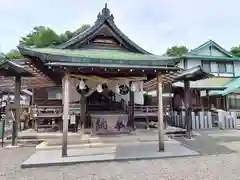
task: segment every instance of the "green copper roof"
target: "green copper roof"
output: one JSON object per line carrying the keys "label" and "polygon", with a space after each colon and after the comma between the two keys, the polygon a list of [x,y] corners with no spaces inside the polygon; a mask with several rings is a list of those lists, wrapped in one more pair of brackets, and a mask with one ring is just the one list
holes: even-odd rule
{"label": "green copper roof", "polygon": [[210,40],[202,44],[196,48],[187,53],[189,55],[198,55],[199,50],[203,49],[203,48],[211,46],[214,47],[224,54],[229,57],[234,57],[232,54],[223,48],[214,41],[212,40]]}
{"label": "green copper roof", "polygon": [[224,96],[225,96],[225,95],[233,93],[239,90],[240,86],[240,77],[238,77],[236,78],[229,83],[227,84],[227,88],[223,91],[220,93],[218,94]]}
{"label": "green copper roof", "polygon": [[183,58],[191,59],[198,60],[196,59],[203,60],[215,60],[230,61],[240,61],[240,58],[236,57],[230,57],[214,56],[210,56],[204,55],[206,56],[202,55],[187,55],[189,54],[181,56]]}
{"label": "green copper roof", "polygon": [[[220,60],[226,61],[230,60],[231,61],[240,61],[240,58],[236,57],[212,40],[209,40],[196,48],[192,50],[186,54],[183,55],[182,58],[192,59],[207,60],[215,60],[222,61]],[[205,48],[210,46],[216,48],[218,51],[225,55],[226,56],[221,56],[203,55],[199,54],[199,50],[200,51],[204,48]]]}
{"label": "green copper roof", "polygon": [[[212,90],[222,90],[226,88],[227,88],[227,84],[232,81],[233,78],[229,77],[213,77],[211,78],[205,79],[197,81],[190,82],[190,88],[196,89],[200,89],[205,90],[205,89]],[[178,86],[183,87],[183,83],[179,82],[175,83],[174,82],[173,86]]]}
{"label": "green copper roof", "polygon": [[93,49],[80,49],[76,50],[64,49],[40,48],[39,48],[18,47],[21,53],[26,56],[34,56],[39,58],[46,63],[53,62],[57,62],[80,63],[85,63],[89,64],[93,63],[98,64],[96,63],[103,64],[119,64],[138,65],[169,66],[174,66],[180,61],[176,58],[172,57],[167,57],[149,54],[134,53],[120,50]]}
{"label": "green copper roof", "polygon": [[14,62],[7,60],[3,60],[1,61],[0,62],[0,72],[2,72],[4,76],[17,76],[17,75],[25,77],[30,77],[34,75],[32,74],[26,70],[25,70],[23,66],[21,66],[18,64]]}

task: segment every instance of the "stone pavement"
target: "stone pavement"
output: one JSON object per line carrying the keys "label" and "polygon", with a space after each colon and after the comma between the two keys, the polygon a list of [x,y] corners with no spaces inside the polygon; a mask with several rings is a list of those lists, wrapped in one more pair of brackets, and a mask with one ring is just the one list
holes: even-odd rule
{"label": "stone pavement", "polygon": [[[139,180],[208,180],[238,180],[240,176],[240,170],[239,172],[240,162],[239,160],[240,154],[239,144],[240,140],[239,131],[226,130],[220,131],[209,130],[198,132],[200,136],[194,137],[194,140],[188,140],[178,137],[180,139],[188,144],[183,144],[184,146],[188,145],[189,148],[199,150],[201,156],[193,156],[181,158],[170,158],[147,160],[116,162],[110,162],[79,164],[67,166],[57,166],[45,168],[39,168],[21,169],[19,165],[32,155],[36,151],[34,147],[22,147],[18,149],[6,149],[0,148],[0,154],[1,158],[0,163],[0,180],[31,180],[61,180],[65,179],[70,180]],[[203,144],[204,140],[208,139],[207,143]]]}
{"label": "stone pavement", "polygon": [[205,155],[222,154],[234,153],[239,149],[236,147],[239,142],[240,145],[240,130],[203,130],[196,132],[200,135],[194,137],[191,141],[183,137],[174,137],[174,139],[180,142],[186,147],[193,150],[198,152],[202,155]]}
{"label": "stone pavement", "polygon": [[114,147],[91,148],[81,149],[68,149],[68,156],[63,158],[61,156],[61,150],[53,150],[43,151],[45,150],[38,151],[34,154],[31,157],[21,164],[21,167],[26,168],[39,167],[59,165],[68,165],[80,163],[100,162],[115,161],[122,161],[150,159],[155,159],[171,157],[176,157],[187,156],[198,155],[198,153],[188,149],[183,146],[178,142],[174,143],[168,143],[168,141],[165,141],[165,152],[157,152],[158,146],[155,142],[150,143],[146,143],[118,144]]}
{"label": "stone pavement", "polygon": [[[68,141],[69,156],[64,158],[61,157],[61,145],[62,143],[61,138],[47,139],[42,143],[36,147],[38,151],[32,156],[22,164],[22,167],[34,167],[54,165],[65,165],[78,163],[95,162],[113,161],[126,160],[149,159],[159,158],[174,157],[194,155],[199,154],[182,146],[179,142],[172,139],[165,135],[164,138],[166,147],[164,152],[157,152],[157,145],[158,141],[157,130],[141,130],[128,134],[123,134],[103,136],[93,136],[85,134],[70,134]],[[170,130],[175,131],[179,131],[179,128],[169,128]]]}
{"label": "stone pavement", "polygon": [[31,155],[35,152],[35,147],[24,147],[17,149],[6,149],[0,148],[1,161],[0,162],[0,180],[201,180],[238,180],[240,176],[239,166],[240,168],[240,160],[239,162],[240,153],[211,155],[203,156],[195,156],[180,158],[172,158],[162,159],[116,162],[92,163],[84,164],[80,164],[69,166],[57,166],[45,168],[39,168],[21,169],[19,165]]}

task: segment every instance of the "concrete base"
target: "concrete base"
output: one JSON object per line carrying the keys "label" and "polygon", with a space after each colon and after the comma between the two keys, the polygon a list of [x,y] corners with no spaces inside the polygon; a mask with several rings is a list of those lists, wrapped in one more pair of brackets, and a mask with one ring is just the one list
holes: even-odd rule
{"label": "concrete base", "polygon": [[123,161],[136,160],[153,159],[164,158],[177,157],[198,155],[199,153],[186,148],[180,144],[176,143],[169,143],[165,142],[165,152],[158,152],[158,146],[156,143],[150,144],[149,143],[145,144],[123,145],[119,145],[115,147],[96,148],[78,149],[68,149],[68,157],[61,157],[61,150],[38,151],[34,154],[31,157],[21,164],[22,169],[23,168],[43,167],[50,166],[58,166],[71,165],[81,163],[101,162],[116,161]]}
{"label": "concrete base", "polygon": [[[144,141],[137,141],[139,140],[132,141],[128,141],[126,140],[125,142],[121,141],[118,141],[110,143],[100,142],[92,143],[74,144],[68,144],[68,149],[75,149],[92,148],[100,148],[111,147],[115,147],[121,145],[132,145],[147,144],[151,144],[156,143],[158,142],[154,140]],[[46,142],[43,142],[36,146],[36,150],[38,151],[47,150],[61,150],[62,146],[60,145],[50,145]],[[173,139],[170,139],[166,140],[165,139],[165,143],[167,141],[168,144],[180,144],[180,142]]]}
{"label": "concrete base", "polygon": [[24,146],[21,144],[19,144],[15,146],[9,145],[8,145],[3,148],[7,149],[18,148]]}

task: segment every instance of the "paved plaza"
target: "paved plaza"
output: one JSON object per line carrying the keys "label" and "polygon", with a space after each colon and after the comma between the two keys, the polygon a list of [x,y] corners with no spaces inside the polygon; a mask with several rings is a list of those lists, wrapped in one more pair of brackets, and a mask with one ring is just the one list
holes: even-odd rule
{"label": "paved plaza", "polygon": [[28,159],[21,164],[21,167],[25,168],[40,167],[52,166],[61,165],[69,165],[81,163],[105,162],[110,161],[121,161],[138,160],[155,159],[168,158],[199,155],[198,153],[189,149],[185,148],[185,147],[178,143],[169,143],[169,141],[165,141],[165,152],[158,152],[158,144],[154,143],[142,143],[122,144],[118,144],[113,147],[90,148],[76,149],[68,149],[68,156],[63,158],[61,156],[61,150],[40,150],[35,153]]}
{"label": "paved plaza", "polygon": [[[84,180],[127,180],[131,179],[150,180],[175,180],[179,179],[184,180],[193,180],[204,179],[208,180],[212,179],[217,180],[235,180],[240,179],[240,170],[239,172],[240,163],[239,159],[240,155],[240,131],[234,130],[232,131],[227,130],[223,131],[212,131],[198,132],[200,136],[196,136],[193,140],[187,140],[181,136],[177,138],[183,145],[189,148],[200,152],[200,155],[197,156],[178,158],[133,161],[115,162],[93,163],[73,165],[69,166],[59,166],[44,168],[39,168],[21,169],[19,165],[36,151],[35,147],[24,147],[17,149],[0,149],[1,160],[0,163],[0,180],[10,179],[13,180],[34,180],[64,180],[62,179],[71,180],[75,179]],[[215,149],[217,153],[213,153]]]}

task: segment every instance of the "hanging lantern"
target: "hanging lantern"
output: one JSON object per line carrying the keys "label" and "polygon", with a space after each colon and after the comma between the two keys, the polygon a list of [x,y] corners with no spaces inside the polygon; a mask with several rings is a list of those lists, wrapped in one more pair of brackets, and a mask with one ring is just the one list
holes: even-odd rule
{"label": "hanging lantern", "polygon": [[131,91],[133,92],[137,91],[137,89],[136,84],[132,82],[131,85]]}
{"label": "hanging lantern", "polygon": [[99,84],[97,87],[97,91],[98,93],[102,93],[103,91],[102,84]]}
{"label": "hanging lantern", "polygon": [[89,92],[89,87],[85,84],[83,80],[82,79],[79,83],[79,85],[77,85],[76,90],[79,94],[85,94]]}
{"label": "hanging lantern", "polygon": [[86,88],[85,84],[83,80],[81,80],[79,84],[79,89],[82,90]]}
{"label": "hanging lantern", "polygon": [[116,93],[119,94],[120,94],[120,89],[118,83],[116,86]]}

